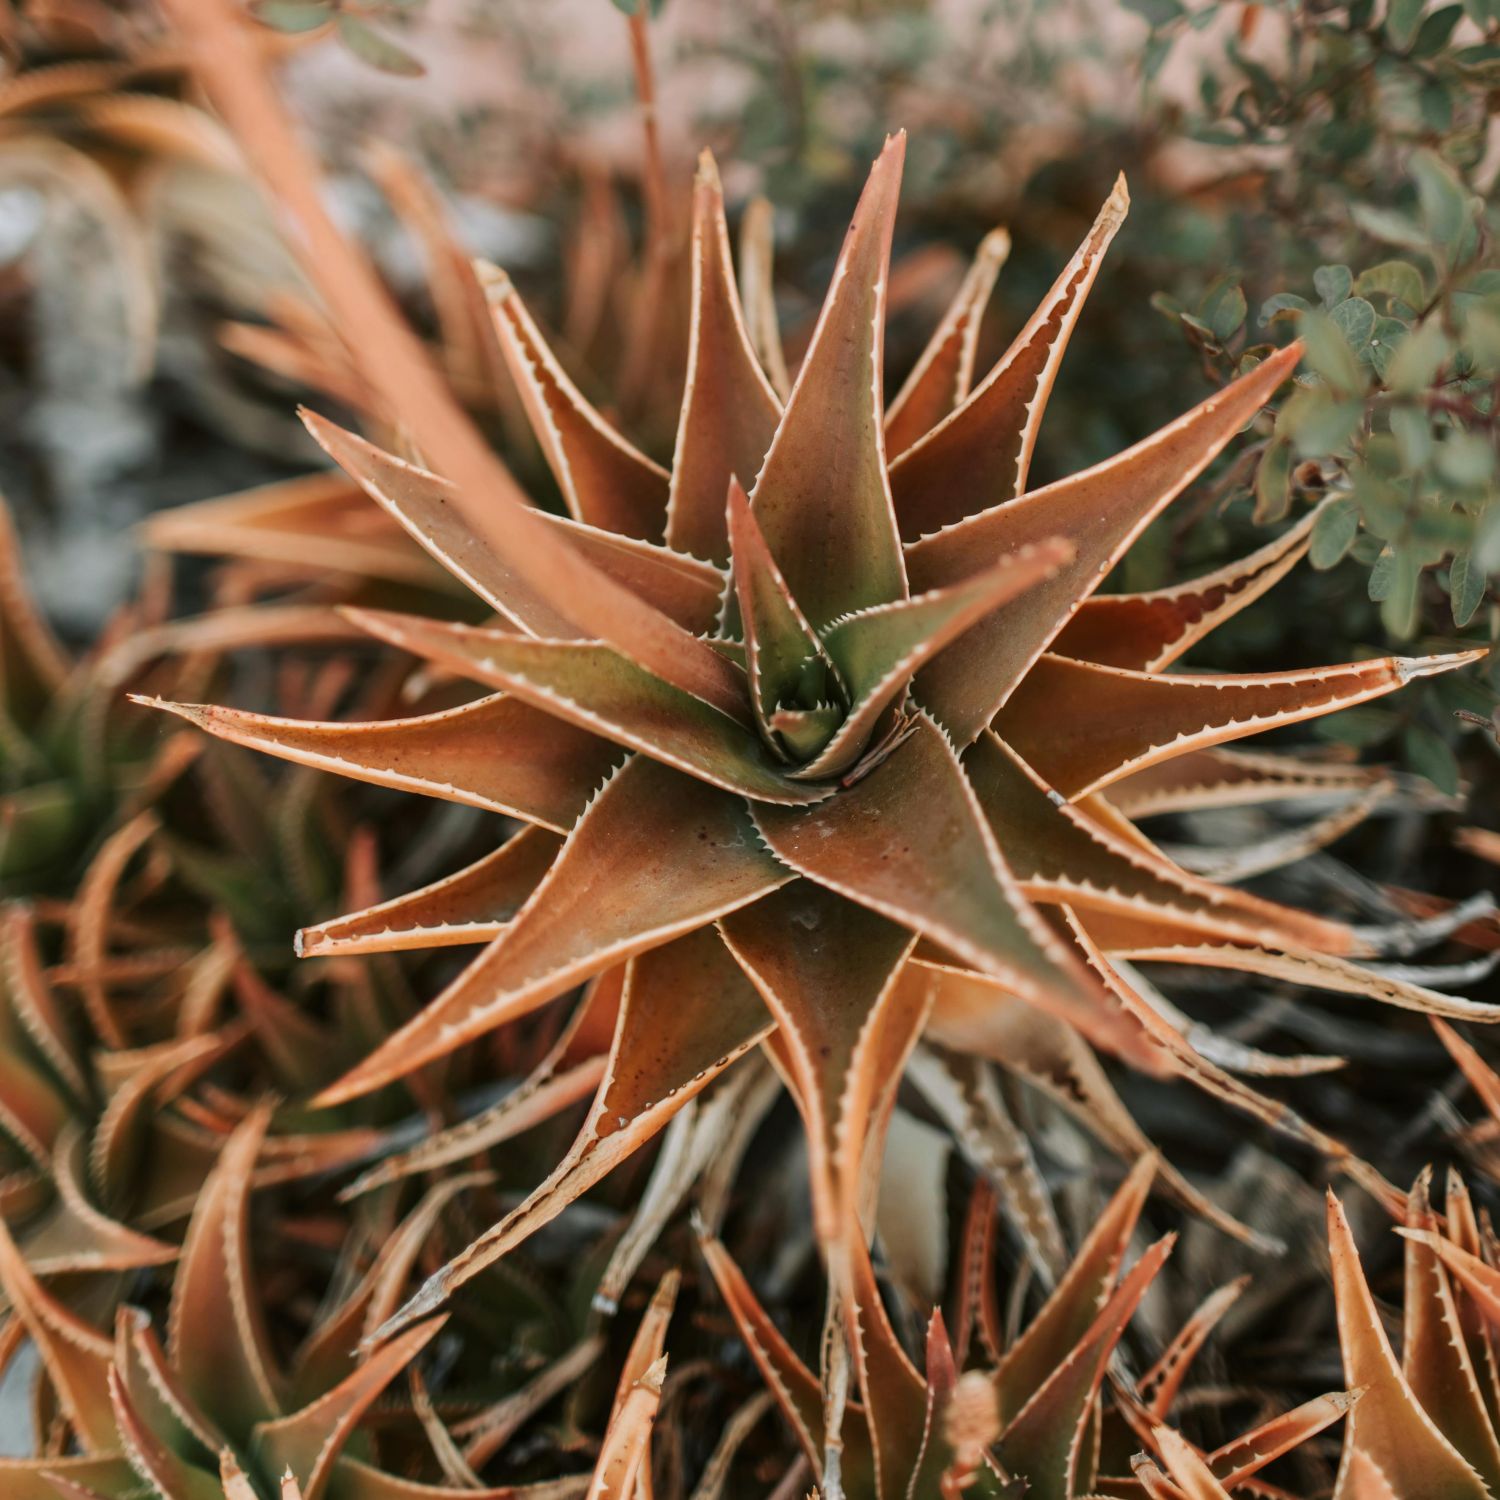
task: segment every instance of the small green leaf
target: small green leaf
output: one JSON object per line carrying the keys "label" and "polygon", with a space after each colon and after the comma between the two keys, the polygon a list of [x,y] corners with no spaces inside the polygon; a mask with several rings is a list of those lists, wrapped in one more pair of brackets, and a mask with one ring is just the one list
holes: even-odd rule
{"label": "small green leaf", "polygon": [[338,18],[337,33],[340,40],[349,51],[371,66],[384,73],[409,78],[424,76],[426,69],[420,61],[386,36],[356,16],[342,15]]}
{"label": "small green leaf", "polygon": [[1424,20],[1418,32],[1411,51],[1413,57],[1430,57],[1446,46],[1463,14],[1463,7],[1459,4],[1453,4],[1435,11]]}
{"label": "small green leaf", "polygon": [[1259,314],[1259,321],[1262,326],[1268,326],[1277,321],[1290,319],[1310,310],[1310,305],[1306,299],[1296,294],[1283,292],[1275,294],[1263,302]]}
{"label": "small green leaf", "polygon": [[1364,232],[1381,241],[1407,249],[1422,251],[1428,249],[1428,242],[1421,229],[1403,214],[1377,206],[1355,203],[1350,210],[1355,222]]}
{"label": "small green leaf", "polygon": [[1179,321],[1184,310],[1181,301],[1166,292],[1159,291],[1152,294],[1148,301],[1152,307],[1173,322]]}
{"label": "small green leaf", "polygon": [[1265,524],[1281,518],[1287,513],[1290,501],[1290,482],[1292,458],[1291,444],[1283,440],[1275,440],[1268,444],[1257,467],[1254,484],[1256,500],[1254,518],[1257,524]]}
{"label": "small green leaf", "polygon": [[1310,542],[1309,560],[1314,569],[1325,570],[1333,567],[1344,557],[1353,543],[1358,531],[1360,518],[1358,508],[1351,498],[1339,497],[1326,503],[1319,512],[1313,526]]}
{"label": "small green leaf", "polygon": [[1384,295],[1393,302],[1398,302],[1415,311],[1423,307],[1428,299],[1421,271],[1409,262],[1393,259],[1379,264],[1361,273],[1355,284],[1355,289],[1360,296]]}
{"label": "small green leaf", "polygon": [[1298,389],[1285,404],[1278,418],[1276,430],[1278,435],[1290,438],[1300,456],[1307,458],[1321,457],[1342,449],[1362,423],[1365,407],[1360,400],[1338,400],[1326,386]]}
{"label": "small green leaf", "polygon": [[332,15],[332,0],[252,0],[249,11],[258,20],[276,30],[287,33],[299,33],[311,31],[327,23]]}
{"label": "small green leaf", "polygon": [[1476,519],[1473,543],[1476,558],[1485,573],[1500,571],[1500,506],[1492,502],[1481,511]]}
{"label": "small green leaf", "polygon": [[1425,322],[1401,343],[1389,361],[1385,384],[1397,394],[1414,394],[1428,389],[1450,352],[1450,344],[1438,320],[1434,318]]}
{"label": "small green leaf", "polygon": [[1378,318],[1369,351],[1371,366],[1382,383],[1388,379],[1389,367],[1396,350],[1411,332],[1409,326],[1395,318]]}
{"label": "small green leaf", "polygon": [[1210,289],[1199,308],[1199,315],[1220,343],[1227,341],[1240,327],[1244,321],[1247,310],[1246,298],[1236,278],[1227,276],[1219,279]]}
{"label": "small green leaf", "polygon": [[1398,407],[1392,409],[1389,415],[1391,431],[1396,441],[1402,466],[1409,472],[1418,470],[1426,463],[1431,451],[1432,441],[1431,423],[1425,411],[1415,407]]}
{"label": "small green leaf", "polygon": [[1423,121],[1432,132],[1443,133],[1452,128],[1455,98],[1454,90],[1447,82],[1440,80],[1430,80],[1422,86],[1418,96],[1419,106]]}
{"label": "small green leaf", "polygon": [[1421,149],[1413,153],[1409,167],[1416,182],[1423,223],[1431,240],[1452,254],[1468,226],[1472,215],[1469,195],[1451,168],[1433,151]]}
{"label": "small green leaf", "polygon": [[1456,626],[1463,627],[1471,621],[1484,598],[1487,580],[1483,569],[1476,565],[1471,547],[1465,546],[1454,556],[1449,573],[1449,592],[1453,621]]}
{"label": "small green leaf", "polygon": [[1437,466],[1442,475],[1455,484],[1463,486],[1478,486],[1486,483],[1494,472],[1496,455],[1493,443],[1479,433],[1454,430],[1448,433],[1437,448]]}
{"label": "small green leaf", "polygon": [[1385,32],[1394,46],[1403,50],[1411,44],[1417,34],[1426,0],[1390,0],[1385,18]]}
{"label": "small green leaf", "polygon": [[1341,328],[1326,314],[1312,310],[1299,319],[1298,328],[1305,345],[1305,362],[1337,393],[1344,396],[1358,395],[1362,390],[1364,382],[1359,366]]}
{"label": "small green leaf", "polygon": [[1426,778],[1440,791],[1449,796],[1457,794],[1460,782],[1460,772],[1452,751],[1444,739],[1426,725],[1410,724],[1402,734],[1402,746],[1406,761],[1411,768]]}
{"label": "small green leaf", "polygon": [[1344,336],[1349,348],[1357,354],[1365,348],[1374,333],[1376,316],[1373,306],[1362,298],[1351,297],[1336,306],[1329,315],[1331,320]]}
{"label": "small green leaf", "polygon": [[1314,286],[1326,310],[1331,310],[1350,295],[1353,285],[1353,275],[1347,265],[1325,265],[1318,268],[1313,275]]}
{"label": "small green leaf", "polygon": [[1475,375],[1493,374],[1500,370],[1500,307],[1493,311],[1483,304],[1465,310],[1462,316],[1462,346],[1470,359]]}
{"label": "small green leaf", "polygon": [[1381,617],[1387,631],[1397,639],[1407,639],[1415,632],[1421,569],[1417,557],[1410,550],[1398,549],[1389,554],[1392,559],[1381,605]]}
{"label": "small green leaf", "polygon": [[1142,54],[1142,75],[1149,82],[1156,78],[1165,64],[1176,39],[1173,31],[1154,31],[1148,39]]}
{"label": "small green leaf", "polygon": [[1409,485],[1382,480],[1367,463],[1353,472],[1355,498],[1360,510],[1364,530],[1384,542],[1390,542],[1403,533],[1406,525],[1406,507]]}

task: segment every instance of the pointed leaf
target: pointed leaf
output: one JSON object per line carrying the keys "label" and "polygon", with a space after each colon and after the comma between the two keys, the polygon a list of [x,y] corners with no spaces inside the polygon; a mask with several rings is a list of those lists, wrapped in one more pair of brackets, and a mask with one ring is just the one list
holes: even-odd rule
{"label": "pointed leaf", "polygon": [[741,222],[738,263],[740,292],[746,326],[756,355],[780,401],[784,402],[791,386],[781,339],[774,289],[774,208],[766,198],[757,196],[747,204]]}
{"label": "pointed leaf", "polygon": [[1407,1237],[1405,1245],[1405,1295],[1402,1369],[1414,1398],[1493,1492],[1500,1492],[1500,1451],[1469,1354],[1452,1289],[1439,1252],[1433,1246],[1437,1222],[1428,1198],[1428,1172],[1419,1176],[1408,1201],[1407,1228],[1424,1232],[1429,1238]]}
{"label": "pointed leaf", "polygon": [[[143,544],[152,550],[244,559],[335,572],[425,587],[453,587],[444,569],[434,565],[392,519],[372,507],[358,482],[334,470],[274,482],[239,493],[156,511],[141,523],[138,533]],[[327,424],[333,431],[356,445],[362,441]],[[321,419],[311,419],[309,425],[317,437]]]}
{"label": "pointed leaf", "polygon": [[176,1246],[140,1233],[100,1211],[89,1198],[87,1182],[87,1143],[81,1123],[74,1120],[61,1133],[53,1159],[53,1183],[59,1200],[50,1216],[27,1234],[26,1259],[32,1271],[39,1275],[86,1271],[127,1270],[168,1264],[177,1258]]}
{"label": "pointed leaf", "polygon": [[925,1382],[905,1354],[887,1315],[863,1234],[857,1233],[842,1246],[846,1268],[837,1273],[850,1290],[844,1308],[865,1407],[865,1418],[873,1443],[877,1496],[903,1500],[918,1468],[923,1445],[927,1391]]}
{"label": "pointed leaf", "polygon": [[932,721],[919,717],[905,741],[863,779],[821,806],[799,813],[762,804],[755,809],[756,824],[766,842],[785,864],[823,885],[926,936],[1029,1000],[1054,995],[1085,1006],[1094,998],[1094,987],[1022,897],[996,846],[953,751]]}
{"label": "pointed leaf", "polygon": [[275,1416],[279,1409],[276,1380],[265,1323],[249,1261],[249,1200],[251,1177],[270,1118],[269,1105],[252,1110],[226,1143],[196,1202],[172,1290],[168,1347],[174,1369],[210,1418],[228,1433],[245,1432],[253,1423]]}
{"label": "pointed leaf", "polygon": [[430,1188],[406,1217],[381,1242],[367,1271],[344,1299],[316,1323],[296,1356],[294,1404],[314,1403],[350,1377],[360,1367],[362,1341],[389,1318],[404,1296],[412,1273],[430,1244],[446,1210],[461,1194],[492,1181],[489,1173],[475,1171],[447,1174]]}
{"label": "pointed leaf", "polygon": [[615,745],[515,698],[498,694],[452,709],[414,718],[357,723],[291,720],[209,705],[180,704],[148,699],[133,700],[174,714],[222,739],[305,765],[364,781],[485,808],[565,833],[620,756]]}
{"label": "pointed leaf", "polygon": [[821,1241],[829,1246],[842,1234],[840,1192],[835,1179],[838,1143],[847,1131],[862,1141],[868,1120],[845,1118],[843,1110],[857,1050],[888,1000],[914,938],[908,930],[811,882],[800,880],[719,921],[725,942],[758,990],[776,1021],[795,1070],[797,1090],[806,1110],[815,1208]]}
{"label": "pointed leaf", "polygon": [[1415,1242],[1427,1249],[1448,1269],[1481,1314],[1493,1325],[1500,1325],[1500,1273],[1479,1256],[1440,1236],[1432,1228],[1397,1228],[1397,1232],[1410,1243]]}
{"label": "pointed leaf", "polygon": [[977,515],[908,547],[907,564],[913,587],[924,589],[950,584],[1028,543],[1059,534],[1075,544],[1075,558],[1049,581],[969,634],[963,646],[930,666],[918,681],[918,694],[961,744],[967,744],[1004,704],[1040,655],[1154,516],[1177,496],[1295,369],[1299,350],[1295,347],[1272,356],[1223,391],[1151,437],[1100,465]]}
{"label": "pointed leaf", "polygon": [[1241,971],[1335,993],[1364,996],[1395,1007],[1427,1015],[1486,1022],[1500,1021],[1500,1005],[1476,1002],[1422,986],[1330,954],[1276,951],[1247,946],[1137,943],[1128,941],[1103,944],[1111,955],[1135,962],[1156,962]]}
{"label": "pointed leaf", "polygon": [[[388,513],[451,574],[522,629],[545,636],[568,639],[581,634],[567,620],[536,601],[503,557],[466,524],[453,486],[440,476],[391,454],[315,414],[304,411],[303,420],[318,443]],[[724,582],[717,569],[682,553],[562,517],[536,512],[541,522],[564,538],[595,567],[696,635],[709,631],[716,618]]]}
{"label": "pointed leaf", "polygon": [[0,1219],[0,1280],[13,1313],[19,1316],[37,1350],[60,1407],[86,1453],[101,1456],[118,1447],[118,1436],[108,1388],[112,1341],[77,1316],[40,1285],[31,1272],[4,1222]]}
{"label": "pointed leaf", "polygon": [[995,731],[1069,799],[1084,796],[1142,768],[1182,753],[1332,712],[1395,691],[1417,677],[1448,671],[1478,659],[1483,653],[1463,652],[1423,658],[1382,658],[1349,665],[1263,675],[1155,675],[1093,665],[1049,655],[1038,661],[995,720]]}
{"label": "pointed leaf", "polygon": [[1029,1494],[1040,1500],[1071,1500],[1083,1471],[1083,1445],[1092,1425],[1093,1410],[1110,1358],[1129,1320],[1173,1246],[1175,1237],[1169,1236],[1152,1245],[1119,1284],[1080,1341],[1008,1425],[999,1446],[1007,1470],[1025,1476]]}
{"label": "pointed leaf", "polygon": [[[1012,989],[1003,982],[946,959],[933,948],[920,946],[912,963],[937,975],[934,1024],[945,1044],[955,1050],[1003,1060],[1004,1040],[1019,1022],[1013,1011],[1017,1001]],[[1172,1071],[1143,1029],[1115,1003],[1100,1003],[1099,995],[1071,999],[1053,992],[1026,1003],[1101,1048],[1149,1075],[1165,1076]]]}
{"label": "pointed leaf", "polygon": [[23,726],[42,710],[62,684],[69,671],[68,657],[32,598],[25,564],[10,507],[0,500],[0,705],[5,715]]}
{"label": "pointed leaf", "polygon": [[586,1500],[629,1500],[636,1491],[638,1477],[644,1468],[649,1468],[651,1430],[660,1402],[667,1361],[663,1355],[639,1380],[611,1417],[604,1438]]}
{"label": "pointed leaf", "polygon": [[[1128,978],[1122,967],[1109,961],[1076,911],[1063,908],[1064,927],[1078,945],[1079,952],[1106,983],[1119,1002],[1184,1076],[1211,1096],[1324,1155],[1329,1162],[1350,1175],[1395,1212],[1402,1198],[1370,1165],[1354,1155],[1342,1142],[1322,1131],[1280,1101],[1262,1095],[1215,1063],[1184,1034],[1180,1020],[1169,1019],[1165,1006],[1147,999],[1135,977]],[[1354,966],[1322,956],[1308,956],[1308,967],[1341,964],[1349,970]],[[1230,949],[1212,951],[1257,952],[1261,950]]]}
{"label": "pointed leaf", "polygon": [[[1050,1096],[1110,1150],[1131,1164],[1154,1152],[1153,1145],[1126,1108],[1100,1062],[1074,1026],[1006,994],[981,977],[950,970],[941,975],[929,1024],[929,1034],[949,1047],[986,1056]],[[1257,1237],[1220,1209],[1165,1162],[1158,1167],[1160,1181],[1175,1199],[1234,1238],[1253,1242]],[[1135,1065],[1158,1074],[1170,1065],[1159,1043],[1117,1005],[1110,1013],[1134,1030],[1137,1057],[1125,1054]]]}
{"label": "pointed leaf", "polygon": [[304,1500],[322,1500],[331,1482],[335,1461],[363,1415],[394,1378],[436,1334],[447,1318],[438,1317],[417,1325],[373,1351],[340,1385],[312,1404],[291,1415],[258,1425],[253,1433],[252,1447],[266,1469],[272,1472],[295,1472],[301,1475]]}
{"label": "pointed leaf", "polygon": [[140,1483],[125,1457],[116,1454],[99,1456],[20,1459],[0,1458],[0,1483],[7,1500],[91,1500],[97,1496],[113,1497],[127,1494]]}
{"label": "pointed leaf", "polygon": [[1222,1484],[1231,1489],[1251,1477],[1277,1458],[1344,1418],[1359,1397],[1358,1393],[1334,1392],[1316,1398],[1257,1427],[1254,1431],[1219,1448],[1208,1456],[1208,1465]]}
{"label": "pointed leaf", "polygon": [[688,367],[670,483],[665,537],[670,548],[722,564],[730,557],[723,502],[731,477],[745,488],[753,484],[777,426],[782,404],[763,372],[750,340],[735,284],[721,186],[711,154],[700,155],[693,202],[692,305]]}
{"label": "pointed leaf", "polygon": [[[88,1097],[90,1090],[81,1060],[81,1050],[66,1020],[52,983],[44,970],[38,941],[36,913],[22,904],[12,904],[0,917],[0,985],[9,1008],[25,1037],[78,1100]],[[22,1048],[19,1037],[4,1043],[7,1049],[19,1052]],[[8,1024],[9,1016],[0,1005],[0,1024]]]}
{"label": "pointed leaf", "polygon": [[573,1386],[595,1366],[604,1350],[604,1339],[598,1334],[586,1337],[557,1359],[536,1373],[520,1388],[463,1422],[445,1441],[456,1447],[455,1437],[462,1437],[464,1445],[457,1453],[458,1473],[472,1473],[501,1451],[521,1427],[543,1407]]}
{"label": "pointed leaf", "polygon": [[1500,1076],[1480,1055],[1477,1050],[1445,1022],[1434,1018],[1432,1022],[1433,1028],[1468,1083],[1493,1118],[1500,1121]]}
{"label": "pointed leaf", "polygon": [[139,1309],[126,1307],[119,1310],[116,1322],[114,1370],[134,1412],[159,1441],[179,1457],[201,1467],[212,1467],[214,1455],[223,1447],[224,1439],[180,1384],[150,1326],[149,1317]]}
{"label": "pointed leaf", "polygon": [[981,324],[998,274],[1010,254],[1010,235],[1003,229],[995,229],[984,237],[958,291],[904,385],[888,407],[885,418],[887,452],[897,459],[969,397]]}
{"label": "pointed leaf", "polygon": [[1168,1471],[1187,1500],[1230,1500],[1229,1492],[1218,1480],[1203,1458],[1179,1433],[1163,1425],[1155,1429],[1154,1436]]}
{"label": "pointed leaf", "polygon": [[1052,799],[1036,774],[995,735],[986,733],[973,744],[964,760],[966,773],[993,832],[1023,890],[1033,900],[1140,915],[1158,916],[1219,938],[1265,944],[1291,943],[1346,952],[1354,942],[1348,929],[1190,875],[1146,847],[1125,841],[1079,808]]}
{"label": "pointed leaf", "polygon": [[703,928],[632,960],[604,1082],[577,1140],[552,1174],[518,1207],[439,1271],[377,1336],[383,1337],[434,1310],[453,1292],[545,1224],[642,1145],[719,1074],[769,1033],[774,1024],[759,996],[712,928]]}
{"label": "pointed leaf", "polygon": [[1016,1417],[1081,1341],[1113,1290],[1130,1241],[1158,1168],[1155,1157],[1142,1157],[1100,1215],[1082,1246],[1039,1313],[1003,1358],[994,1378],[1003,1422]]}
{"label": "pointed leaf", "polygon": [[882,715],[903,696],[913,673],[984,617],[1055,573],[1071,556],[1071,546],[1059,538],[1024,547],[992,569],[950,587],[858,612],[839,620],[825,632],[824,644],[847,685],[853,701],[837,734],[817,757],[795,774],[809,778],[840,774],[855,763]]}
{"label": "pointed leaf", "polygon": [[491,853],[463,869],[418,890],[299,931],[296,942],[298,956],[305,957],[404,950],[491,941],[521,910],[549,869],[563,842],[556,834],[540,827],[524,828]]}
{"label": "pointed leaf", "polygon": [[1359,1460],[1369,1464],[1403,1500],[1486,1500],[1487,1488],[1418,1403],[1396,1361],[1362,1271],[1357,1250],[1341,1205],[1330,1191],[1328,1198],[1328,1229],[1332,1270],[1346,1383],[1352,1388],[1364,1388],[1364,1393],[1349,1415],[1336,1495],[1356,1494],[1358,1481],[1352,1469]]}
{"label": "pointed leaf", "polygon": [[1211,748],[1191,751],[1116,780],[1109,789],[1109,802],[1128,818],[1135,819],[1167,813],[1305,799],[1323,799],[1364,792],[1385,775],[1377,768],[1322,762],[1265,752]]}
{"label": "pointed leaf", "polygon": [[812,709],[834,692],[837,675],[820,641],[795,602],[771,554],[737,478],[728,483],[728,535],[733,564],[733,584],[745,643],[747,672],[758,723],[768,729],[773,713],[784,705]]}
{"label": "pointed leaf", "polygon": [[132,1466],[145,1481],[151,1493],[167,1500],[222,1500],[222,1493],[216,1477],[186,1462],[162,1442],[145,1424],[135,1408],[119,1371],[112,1368],[109,1373],[110,1392],[116,1420],[126,1455]]}
{"label": "pointed leaf", "polygon": [[785,778],[755,733],[708,704],[654,676],[603,645],[535,640],[499,631],[440,624],[413,617],[359,610],[349,612],[370,633],[445,667],[506,691],[559,719],[616,741],[725,789],[768,800],[807,803],[826,795],[825,791],[801,786]]}
{"label": "pointed leaf", "polygon": [[641,757],[634,757],[612,778],[579,821],[545,878],[507,929],[447,989],[358,1066],[319,1097],[323,1103],[344,1101],[380,1086],[533,1009],[604,968],[701,926],[776,889],[792,877],[757,841],[742,802]]}
{"label": "pointed leaf", "polygon": [[1051,644],[1055,654],[1108,665],[1153,672],[1161,670],[1273,587],[1306,554],[1317,511],[1312,511],[1285,533],[1257,551],[1201,577],[1150,593],[1095,595],[1085,600]]}
{"label": "pointed leaf", "polygon": [[[8,925],[0,949],[0,976],[4,981],[6,994],[0,995],[0,1129],[40,1167],[47,1168],[60,1134],[64,1131],[75,1108],[45,1068],[22,1028],[22,1018],[15,1010],[18,989],[15,963],[22,956]],[[41,978],[33,967],[33,978]]]}
{"label": "pointed leaf", "polygon": [[[110,1054],[116,1063],[123,1063],[124,1080],[104,1087],[109,1099],[95,1127],[91,1145],[90,1174],[103,1204],[112,1211],[121,1212],[136,1187],[135,1173],[145,1152],[147,1139],[169,1080],[197,1066],[206,1066],[224,1054],[232,1040],[221,1034],[209,1034],[124,1054]],[[138,1212],[136,1222],[143,1222]]]}
{"label": "pointed leaf", "polygon": [[571,514],[578,520],[621,535],[657,541],[665,528],[668,474],[623,438],[582,396],[557,361],[505,273],[483,262],[477,268],[491,308],[495,330],[540,445]]}
{"label": "pointed leaf", "polygon": [[1197,1308],[1154,1364],[1137,1382],[1136,1392],[1151,1417],[1158,1422],[1164,1420],[1169,1413],[1193,1362],[1217,1324],[1243,1293],[1251,1278],[1245,1275],[1214,1291]]}
{"label": "pointed leaf", "polygon": [[1005,354],[963,404],[921,441],[902,452],[892,467],[891,479],[903,539],[913,541],[978,511],[1008,502],[1024,492],[1033,450],[1057,370],[1109,243],[1123,221],[1130,200],[1121,177],[1080,248]]}
{"label": "pointed leaf", "polygon": [[[822,1395],[818,1379],[799,1358],[759,1302],[744,1275],[716,1238],[700,1238],[700,1247],[719,1290],[756,1365],[793,1432],[813,1472],[821,1479],[825,1442]],[[873,1456],[863,1415],[855,1408],[847,1409],[842,1433],[844,1482],[849,1493],[865,1493],[865,1481],[873,1488]]]}
{"label": "pointed leaf", "polygon": [[[957,1321],[962,1341],[976,1303],[983,1316],[985,1301],[993,1303],[996,1289],[980,1279],[994,1270],[981,1268],[984,1257],[993,1255],[993,1222],[996,1197],[1034,1264],[1053,1282],[1063,1274],[1067,1261],[1062,1232],[1030,1140],[1012,1118],[1003,1101],[993,1069],[980,1057],[958,1053],[929,1043],[917,1047],[908,1066],[908,1076],[980,1176],[971,1202],[965,1240],[966,1274],[960,1281],[960,1296],[965,1301]],[[941,977],[932,985],[934,999],[946,988]]]}
{"label": "pointed leaf", "polygon": [[784,413],[752,493],[757,519],[790,589],[813,626],[820,629],[843,614],[903,597],[907,591],[885,463],[881,404],[885,299],[891,238],[904,155],[904,135],[891,138],[872,169],[835,269],[832,285]]}
{"label": "pointed leaf", "polygon": [[528,1129],[596,1092],[604,1072],[621,1002],[626,965],[620,963],[590,982],[571,1020],[541,1062],[512,1091],[485,1110],[461,1120],[370,1168],[341,1194],[349,1199],[406,1176],[459,1163]]}
{"label": "pointed leaf", "polygon": [[[1500,1359],[1497,1355],[1495,1333],[1466,1286],[1454,1276],[1450,1283],[1470,1360],[1480,1384],[1485,1406],[1493,1428],[1500,1434]],[[1472,1200],[1460,1175],[1450,1167],[1447,1176],[1445,1200],[1446,1216],[1446,1238],[1454,1245],[1477,1258],[1481,1247],[1480,1231]]]}
{"label": "pointed leaf", "polygon": [[266,62],[228,0],[191,4],[170,0],[170,17],[231,133],[287,223],[294,254],[325,303],[334,328],[349,348],[359,348],[374,394],[389,413],[399,413],[415,444],[456,485],[455,502],[476,535],[518,567],[531,608],[524,627],[546,629],[557,621],[572,622],[580,633],[605,642],[734,718],[744,713],[743,694],[731,666],[719,653],[593,566],[530,508],[507,468],[492,454],[437,372],[423,345],[401,319],[369,263],[340,233],[328,212],[319,171],[275,92]]}

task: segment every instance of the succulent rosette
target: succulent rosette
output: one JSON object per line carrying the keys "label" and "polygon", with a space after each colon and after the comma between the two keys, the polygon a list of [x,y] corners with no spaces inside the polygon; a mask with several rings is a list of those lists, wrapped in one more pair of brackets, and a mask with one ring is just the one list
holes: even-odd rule
{"label": "succulent rosette", "polygon": [[[884,295],[905,143],[896,136],[872,168],[797,379],[784,398],[770,381],[741,316],[717,174],[705,158],[695,184],[689,368],[671,468],[638,451],[576,390],[503,273],[480,268],[497,333],[569,512],[512,511],[513,547],[445,480],[313,415],[307,423],[330,454],[498,617],[485,627],[369,611],[352,615],[371,634],[489,692],[442,713],[365,724],[286,721],[221,708],[168,705],[213,733],[299,762],[504,813],[524,826],[488,857],[426,888],[302,932],[304,956],[483,942],[483,950],[422,1012],[319,1098],[330,1105],[384,1086],[622,964],[620,983],[593,987],[589,1004],[612,1009],[613,1042],[585,1133],[547,1187],[451,1268],[440,1285],[455,1286],[584,1189],[748,1050],[768,1048],[807,1117],[822,1241],[845,1239],[862,1164],[908,1052],[923,1033],[956,1050],[1005,1057],[1022,1005],[1153,1072],[1204,1071],[1110,961],[1113,954],[1242,967],[1457,1015],[1489,1011],[1359,969],[1360,935],[1347,927],[1191,874],[1161,853],[1131,820],[1133,812],[1322,791],[1359,773],[1221,749],[1228,742],[1365,701],[1471,659],[1463,653],[1250,676],[1167,670],[1216,626],[1261,596],[1303,553],[1305,522],[1238,565],[1158,594],[1099,594],[1116,561],[1294,371],[1298,348],[1269,352],[1228,388],[1111,460],[1036,490],[1026,483],[1037,432],[1063,351],[1128,203],[1122,183],[1011,348],[977,380],[974,337],[993,276],[980,264],[889,410],[881,401]],[[580,569],[573,599],[539,578],[559,556]]]}

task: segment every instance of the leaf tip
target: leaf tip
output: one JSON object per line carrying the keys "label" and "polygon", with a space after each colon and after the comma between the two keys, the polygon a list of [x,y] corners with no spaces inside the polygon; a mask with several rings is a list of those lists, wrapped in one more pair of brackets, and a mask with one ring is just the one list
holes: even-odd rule
{"label": "leaf tip", "polygon": [[1482,647],[1473,649],[1414,658],[1396,658],[1394,664],[1397,675],[1403,685],[1419,678],[1437,675],[1472,664],[1486,657],[1490,648]]}

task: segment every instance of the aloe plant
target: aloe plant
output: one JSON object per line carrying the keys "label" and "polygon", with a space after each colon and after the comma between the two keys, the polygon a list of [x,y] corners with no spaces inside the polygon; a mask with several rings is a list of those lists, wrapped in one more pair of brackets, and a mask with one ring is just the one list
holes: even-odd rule
{"label": "aloe plant", "polygon": [[[456,1440],[430,1398],[397,1405],[385,1389],[436,1338],[447,1319],[429,1319],[370,1354],[359,1349],[361,1334],[391,1307],[464,1178],[430,1192],[390,1234],[364,1276],[328,1304],[289,1369],[277,1360],[261,1278],[252,1263],[248,1217],[271,1111],[264,1105],[247,1113],[225,1143],[197,1198],[172,1278],[164,1334],[139,1307],[119,1306],[112,1331],[98,1327],[44,1283],[6,1230],[0,1227],[0,1278],[13,1316],[40,1354],[40,1380],[74,1439],[70,1452],[0,1461],[0,1482],[13,1500],[93,1500],[149,1494],[163,1500],[261,1500],[342,1496],[352,1500],[450,1500],[461,1495],[559,1500],[585,1493],[590,1476],[492,1488],[477,1479],[465,1456],[475,1446]],[[624,1386],[621,1402],[657,1363],[670,1305],[665,1297],[638,1337],[642,1368]],[[450,1481],[418,1483],[403,1472],[436,1442]],[[605,1432],[605,1445],[640,1446],[635,1410]],[[488,1442],[489,1413],[479,1412],[479,1442]],[[385,1397],[379,1430],[366,1416]],[[419,1374],[411,1371],[412,1390],[425,1393]]]}

